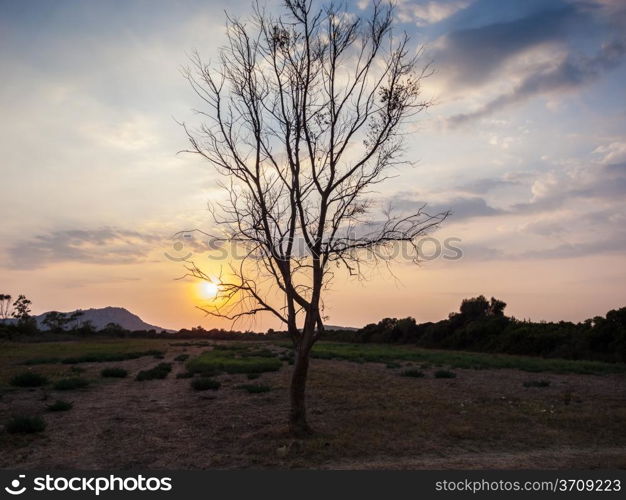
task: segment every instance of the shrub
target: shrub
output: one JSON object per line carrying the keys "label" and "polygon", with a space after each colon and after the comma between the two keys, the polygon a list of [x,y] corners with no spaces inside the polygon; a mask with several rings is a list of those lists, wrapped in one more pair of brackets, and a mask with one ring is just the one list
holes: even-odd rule
{"label": "shrub", "polygon": [[220,388],[221,384],[219,381],[206,377],[201,377],[196,379],[192,380],[191,385],[192,388],[197,391],[212,390],[216,390]]}
{"label": "shrub", "polygon": [[50,405],[47,405],[47,410],[52,412],[63,411],[67,411],[73,408],[73,403],[62,400],[57,400],[56,402]]}
{"label": "shrub", "polygon": [[435,378],[456,378],[456,373],[446,370],[441,369],[443,370],[437,370],[434,374]]}
{"label": "shrub", "polygon": [[387,362],[386,364],[386,368],[390,369],[394,369],[399,368],[402,366],[400,363],[392,361],[393,362]]}
{"label": "shrub", "polygon": [[157,379],[162,379],[166,378],[169,373],[172,369],[171,363],[159,363],[158,365],[148,370],[143,370],[138,373],[136,377],[136,381],[141,381]]}
{"label": "shrub", "polygon": [[180,354],[174,358],[175,361],[182,362],[186,361],[189,357],[189,354]]}
{"label": "shrub", "polygon": [[408,370],[403,370],[401,373],[402,376],[406,377],[421,378],[425,377],[425,373],[417,369],[406,369]]}
{"label": "shrub", "polygon": [[249,393],[265,393],[270,391],[271,387],[267,385],[259,384],[242,384],[237,387],[238,389],[242,389],[248,392]]}
{"label": "shrub", "polygon": [[45,421],[39,416],[32,417],[26,416],[13,416],[7,423],[5,427],[8,433],[36,433],[44,431],[46,426]]}
{"label": "shrub", "polygon": [[105,369],[101,370],[101,376],[107,378],[123,378],[127,377],[128,373],[126,369],[115,367],[105,368]]}
{"label": "shrub", "polygon": [[81,389],[87,387],[90,383],[85,379],[80,378],[76,377],[71,378],[67,378],[58,380],[54,385],[53,388],[60,391],[69,390]]}
{"label": "shrub", "polygon": [[259,373],[246,373],[247,379],[252,380],[257,379],[262,375]]}
{"label": "shrub", "polygon": [[206,352],[186,363],[187,369],[195,373],[200,373],[204,375],[212,375],[220,372],[235,373],[258,373],[279,370],[282,365],[281,361],[274,357],[270,358],[262,357],[236,357],[237,351],[221,349]]}
{"label": "shrub", "polygon": [[179,379],[184,379],[191,378],[195,375],[193,374],[195,373],[187,371],[185,372],[181,372],[176,375],[176,378]]}
{"label": "shrub", "polygon": [[527,381],[523,382],[523,386],[527,388],[533,387],[540,388],[548,387],[550,385],[550,381],[544,380],[534,380],[532,381]]}
{"label": "shrub", "polygon": [[11,378],[10,383],[11,385],[19,387],[38,387],[44,385],[48,383],[48,378],[38,373],[30,372],[24,372],[19,374],[18,374]]}

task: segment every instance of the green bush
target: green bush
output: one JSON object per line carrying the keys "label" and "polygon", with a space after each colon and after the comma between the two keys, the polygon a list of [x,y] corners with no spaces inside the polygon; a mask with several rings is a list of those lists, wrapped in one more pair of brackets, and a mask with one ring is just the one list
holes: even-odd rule
{"label": "green bush", "polygon": [[456,373],[446,370],[436,370],[434,374],[435,378],[456,378]]}
{"label": "green bush", "polygon": [[213,390],[218,390],[222,384],[218,381],[207,377],[200,377],[193,380],[192,379],[191,386],[195,391]]}
{"label": "green bush", "polygon": [[128,373],[126,369],[115,367],[105,368],[105,369],[101,370],[101,376],[107,378],[123,378],[127,377]]}
{"label": "green bush", "polygon": [[136,377],[136,381],[141,381],[157,379],[165,379],[172,369],[171,363],[159,363],[158,365],[148,370],[144,370],[139,372]]}
{"label": "green bush", "polygon": [[550,385],[550,381],[544,380],[536,380],[532,381],[527,381],[523,382],[523,386],[527,388],[533,387],[538,388],[542,388],[547,387]]}
{"label": "green bush", "polygon": [[421,378],[425,377],[425,373],[417,369],[406,369],[408,370],[403,370],[401,373],[402,376],[406,377]]}
{"label": "green bush", "polygon": [[62,400],[57,400],[56,402],[50,405],[47,405],[47,410],[53,412],[63,411],[67,411],[73,408],[73,403]]}
{"label": "green bush", "polygon": [[8,433],[24,433],[24,434],[41,432],[45,430],[46,424],[42,418],[38,416],[33,417],[27,416],[13,416],[6,424],[5,428]]}
{"label": "green bush", "polygon": [[186,366],[189,371],[206,375],[211,375],[221,372],[232,373],[258,373],[276,371],[280,369],[282,365],[281,361],[274,357],[270,358],[262,357],[237,357],[238,352],[234,350],[219,349],[206,352],[195,358],[187,362]]}
{"label": "green bush", "polygon": [[88,380],[76,377],[71,378],[67,378],[58,380],[54,385],[53,388],[60,391],[71,390],[86,388],[89,384]]}
{"label": "green bush", "polygon": [[188,355],[190,354],[180,354],[174,358],[175,361],[182,362],[186,361],[190,356]]}
{"label": "green bush", "polygon": [[42,386],[48,383],[48,378],[38,373],[30,372],[23,372],[18,374],[11,378],[10,383],[11,385],[19,387],[37,387]]}
{"label": "green bush", "polygon": [[237,386],[238,389],[242,389],[250,393],[256,394],[257,393],[265,393],[271,391],[271,387],[267,385],[259,384],[244,384]]}

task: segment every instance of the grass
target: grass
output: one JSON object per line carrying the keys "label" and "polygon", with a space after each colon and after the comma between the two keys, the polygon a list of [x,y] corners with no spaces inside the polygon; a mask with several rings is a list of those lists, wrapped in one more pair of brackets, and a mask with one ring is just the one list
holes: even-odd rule
{"label": "grass", "polygon": [[261,384],[243,384],[236,387],[239,389],[241,389],[246,391],[251,394],[264,393],[271,391],[271,387],[267,385]]}
{"label": "grass", "polygon": [[66,378],[58,380],[53,386],[53,389],[60,391],[73,390],[85,388],[89,386],[89,381],[85,379],[77,377],[70,378]]}
{"label": "grass", "polygon": [[195,379],[191,381],[191,386],[194,390],[198,391],[211,390],[218,390],[222,384],[218,381],[207,377],[201,377]]}
{"label": "grass", "polygon": [[6,424],[5,428],[7,432],[13,434],[18,433],[27,434],[43,432],[46,427],[46,423],[41,417],[37,416],[32,417],[30,416],[13,416]]}
{"label": "grass", "polygon": [[443,369],[441,369],[434,372],[434,377],[437,378],[448,379],[452,378],[456,378],[456,373]]}
{"label": "grass", "polygon": [[626,373],[626,364],[601,362],[532,357],[501,354],[423,349],[405,345],[371,344],[361,344],[330,342],[317,342],[312,349],[312,357],[323,359],[335,359],[346,360],[359,363],[364,362],[393,363],[409,361],[456,368],[477,369],[515,369],[531,372],[549,372],[560,373],[595,374]]}
{"label": "grass", "polygon": [[71,402],[66,401],[62,400],[58,400],[54,403],[50,405],[47,405],[47,410],[53,412],[59,412],[71,410],[73,407],[73,403]]}
{"label": "grass", "polygon": [[37,387],[45,385],[48,383],[48,378],[38,373],[32,372],[23,372],[13,376],[10,381],[10,384],[17,387]]}
{"label": "grass", "polygon": [[165,379],[172,369],[171,363],[159,363],[158,365],[148,370],[143,370],[138,373],[136,377],[136,381],[141,381],[159,379]]}
{"label": "grass", "polygon": [[544,380],[533,380],[531,381],[527,381],[523,382],[523,386],[527,388],[533,387],[536,388],[544,388],[550,386],[550,381]]}
{"label": "grass", "polygon": [[108,368],[104,368],[100,373],[102,378],[126,378],[129,372],[125,369],[117,367],[110,367]]}
{"label": "grass", "polygon": [[425,377],[425,373],[423,371],[416,369],[408,369],[401,372],[401,375],[405,377],[421,378]]}
{"label": "grass", "polygon": [[222,372],[231,373],[259,373],[277,371],[281,368],[282,362],[275,357],[244,356],[242,357],[238,355],[240,351],[234,345],[232,349],[226,349],[222,348],[208,351],[193,359],[189,360],[186,364],[187,369],[191,372],[208,375]]}

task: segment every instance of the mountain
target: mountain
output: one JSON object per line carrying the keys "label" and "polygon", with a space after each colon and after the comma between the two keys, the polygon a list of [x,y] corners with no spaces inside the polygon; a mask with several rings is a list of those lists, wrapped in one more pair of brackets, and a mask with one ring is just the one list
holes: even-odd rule
{"label": "mountain", "polygon": [[[65,313],[68,316],[76,312],[82,312],[82,314],[76,321],[77,325],[89,321],[98,330],[104,328],[110,323],[115,323],[128,330],[151,330],[171,332],[174,331],[146,323],[140,317],[121,307],[110,307],[94,308],[84,310],[72,311]],[[34,316],[40,329],[46,329],[46,325],[42,324],[47,312],[39,315]]]}

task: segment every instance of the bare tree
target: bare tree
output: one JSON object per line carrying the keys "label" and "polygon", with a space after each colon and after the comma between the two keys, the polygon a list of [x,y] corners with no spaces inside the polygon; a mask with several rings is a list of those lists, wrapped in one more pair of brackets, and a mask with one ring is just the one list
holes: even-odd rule
{"label": "bare tree", "polygon": [[[428,214],[422,208],[410,214],[386,211],[377,219],[372,213],[375,205],[370,198],[372,188],[389,177],[389,170],[401,164],[402,143],[401,124],[430,104],[420,98],[421,81],[429,71],[428,65],[419,68],[420,50],[411,46],[407,34],[396,36],[392,30],[394,8],[375,2],[366,20],[332,4],[315,10],[310,0],[285,0],[283,16],[275,17],[257,5],[247,22],[228,18],[226,44],[221,50],[218,65],[205,65],[196,53],[184,74],[207,108],[196,110],[205,120],[196,129],[184,125],[193,152],[202,156],[221,174],[226,200],[211,206],[215,221],[224,232],[219,239],[245,251],[220,277],[220,291],[214,307],[204,309],[209,314],[234,320],[266,312],[285,324],[294,344],[295,358],[290,391],[290,428],[295,435],[311,432],[306,420],[305,391],[311,348],[323,332],[323,293],[337,268],[345,267],[351,275],[362,275],[364,262],[389,261],[395,254],[393,246],[402,243],[415,251],[411,258],[418,259],[416,238],[439,224],[448,213]],[[189,274],[201,279],[211,279],[201,268],[189,262]]]}

